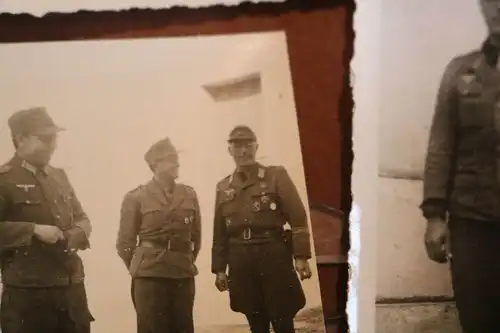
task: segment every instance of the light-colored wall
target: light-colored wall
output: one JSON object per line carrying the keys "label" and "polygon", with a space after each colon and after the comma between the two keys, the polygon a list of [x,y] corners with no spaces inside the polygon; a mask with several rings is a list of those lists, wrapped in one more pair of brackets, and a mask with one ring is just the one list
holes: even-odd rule
{"label": "light-colored wall", "polygon": [[[95,332],[126,332],[134,323],[134,313],[130,297],[129,276],[115,252],[115,243],[121,200],[126,192],[149,179],[150,175],[142,157],[150,144],[168,134],[181,150],[181,179],[196,189],[199,195],[203,218],[203,245],[198,262],[197,293],[195,315],[196,325],[244,323],[243,317],[230,311],[227,296],[216,291],[210,271],[210,252],[212,232],[212,213],[216,182],[231,172],[233,165],[227,152],[226,139],[231,126],[248,121],[254,128],[261,141],[262,155],[267,156],[264,163],[278,163],[287,166],[307,206],[307,202],[289,67],[284,33],[272,34],[223,37],[160,39],[7,45],[0,46],[0,90],[3,96],[0,117],[0,160],[7,160],[13,154],[6,120],[13,110],[34,105],[45,105],[56,121],[69,130],[60,137],[60,146],[54,158],[54,164],[66,168],[79,197],[94,224],[91,250],[81,254],[85,259],[90,306],[96,318]],[[204,84],[254,72],[261,71],[263,80],[263,95],[236,102],[215,103],[200,86]],[[316,273],[314,278],[304,283],[309,307],[321,305]]]}
{"label": "light-colored wall", "polygon": [[[485,30],[477,1],[458,0],[426,1],[413,0],[409,1],[382,0],[381,31],[381,78],[380,82],[379,173],[389,177],[395,175],[422,175],[429,128],[438,86],[445,67],[453,57],[479,47],[485,36]],[[418,208],[422,195],[422,185],[420,181],[415,181],[379,178],[379,211],[377,225],[377,297],[409,297],[417,295],[451,295],[449,274],[446,265],[437,265],[427,259],[423,245],[425,223]]]}
{"label": "light-colored wall", "polygon": [[416,296],[424,296],[451,295],[451,288],[447,265],[439,265],[427,259],[423,243],[423,237],[425,229],[425,223],[418,208],[422,185],[421,181],[414,181],[379,178],[379,218],[377,228],[377,238],[378,242],[377,257],[378,266],[377,271],[377,296],[385,298],[400,298]]}
{"label": "light-colored wall", "polygon": [[410,0],[406,1],[390,0],[382,0],[383,8],[381,19],[381,68],[380,93],[381,97],[380,110],[380,127],[379,162],[380,170],[385,173],[391,170],[413,170],[422,172],[429,127],[438,85],[446,65],[456,55],[467,52],[480,46],[485,35],[485,30],[476,0],[454,0],[428,1]]}

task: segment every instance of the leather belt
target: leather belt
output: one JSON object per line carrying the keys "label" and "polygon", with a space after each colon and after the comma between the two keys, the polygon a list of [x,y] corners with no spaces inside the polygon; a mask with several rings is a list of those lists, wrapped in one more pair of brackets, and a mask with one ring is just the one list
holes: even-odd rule
{"label": "leather belt", "polygon": [[231,236],[230,238],[234,240],[242,240],[246,241],[257,240],[283,240],[283,230],[276,229],[268,230],[256,230],[249,228],[245,228],[241,232]]}
{"label": "leather belt", "polygon": [[147,240],[141,240],[138,245],[141,247],[157,249],[166,249],[167,251],[188,253],[194,250],[194,244],[191,242],[175,240],[157,241],[159,242]]}

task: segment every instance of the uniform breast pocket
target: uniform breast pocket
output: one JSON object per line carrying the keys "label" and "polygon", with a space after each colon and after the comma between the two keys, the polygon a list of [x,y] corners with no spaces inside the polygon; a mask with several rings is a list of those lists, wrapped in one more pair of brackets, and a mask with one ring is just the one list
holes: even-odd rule
{"label": "uniform breast pocket", "polygon": [[478,94],[470,94],[461,97],[458,110],[459,112],[459,121],[462,127],[479,127],[488,126],[492,124],[493,118],[493,103],[487,101],[482,95]]}
{"label": "uniform breast pocket", "polygon": [[42,196],[38,188],[33,187],[28,189],[24,188],[16,188],[12,193],[12,205],[13,203],[12,211],[19,219],[28,221],[32,219],[31,217],[33,214],[33,220],[38,212],[42,202],[41,200]]}
{"label": "uniform breast pocket", "polygon": [[151,231],[155,229],[161,229],[166,222],[166,217],[163,211],[161,206],[149,204],[146,204],[141,207],[140,213],[141,212],[141,230],[147,230]]}
{"label": "uniform breast pocket", "polygon": [[260,192],[252,195],[252,204],[253,210],[257,212],[261,211],[266,212],[273,211],[277,211],[279,208],[279,202],[277,194],[272,192]]}
{"label": "uniform breast pocket", "polygon": [[220,199],[219,203],[220,209],[222,216],[226,217],[235,215],[238,211],[238,206],[236,202],[235,197],[229,196],[223,197],[225,198]]}
{"label": "uniform breast pocket", "polygon": [[195,222],[196,214],[196,209],[194,203],[190,202],[185,202],[172,212],[173,216],[173,219],[177,222],[186,225],[190,225]]}

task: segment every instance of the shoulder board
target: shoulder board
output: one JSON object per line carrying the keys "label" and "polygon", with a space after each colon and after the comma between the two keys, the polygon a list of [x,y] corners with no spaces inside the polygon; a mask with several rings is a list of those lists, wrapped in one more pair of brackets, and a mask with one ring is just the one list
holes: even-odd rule
{"label": "shoulder board", "polygon": [[474,50],[474,51],[464,54],[458,56],[457,59],[458,60],[462,62],[470,63],[474,63],[480,61],[483,57],[483,52],[482,52],[479,50]]}
{"label": "shoulder board", "polygon": [[462,54],[456,56],[449,62],[447,67],[448,71],[453,72],[449,74],[460,73],[469,70],[473,70],[477,69],[480,65],[483,59],[483,53],[479,50],[475,50],[470,52]]}
{"label": "shoulder board", "polygon": [[4,174],[9,172],[13,167],[11,165],[5,164],[6,165],[1,165],[0,168],[0,174]]}
{"label": "shoulder board", "polygon": [[181,184],[187,193],[191,195],[196,196],[196,193],[193,187],[190,186],[185,184]]}
{"label": "shoulder board", "polygon": [[266,166],[266,171],[269,173],[275,173],[281,171],[285,169],[285,167],[281,165],[269,165],[271,166]]}
{"label": "shoulder board", "polygon": [[140,193],[144,186],[144,185],[140,184],[142,185],[139,185],[133,189],[128,192],[128,195],[135,195]]}
{"label": "shoulder board", "polygon": [[466,57],[470,57],[474,58],[482,55],[482,51],[480,49],[476,49],[469,52],[464,53],[461,55],[459,55],[459,57],[466,58]]}
{"label": "shoulder board", "polygon": [[50,165],[46,167],[46,171],[49,173],[54,174],[64,175],[66,174],[64,170],[64,169],[56,167],[50,166]]}
{"label": "shoulder board", "polygon": [[231,175],[229,175],[227,176],[218,182],[217,187],[218,190],[222,190],[228,187],[230,183]]}

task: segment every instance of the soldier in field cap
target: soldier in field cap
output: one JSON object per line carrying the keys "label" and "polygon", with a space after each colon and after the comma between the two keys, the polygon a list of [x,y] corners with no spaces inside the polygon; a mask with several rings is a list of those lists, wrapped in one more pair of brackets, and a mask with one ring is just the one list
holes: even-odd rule
{"label": "soldier in field cap", "polygon": [[54,333],[58,332],[79,333],[89,333],[93,318],[88,308],[84,279],[84,268],[78,251],[88,249],[91,225],[64,170],[49,165],[53,153],[56,147],[57,134],[64,129],[55,124],[45,109],[40,106],[15,112],[8,120],[14,146],[16,151],[13,157],[0,168],[0,254],[3,290],[1,300],[0,321],[2,333],[31,333],[35,332]]}
{"label": "soldier in field cap", "polygon": [[170,140],[166,138],[152,145],[145,154],[145,160],[153,174],[152,180],[126,193],[122,204],[120,224],[117,240],[117,252],[124,262],[132,278],[132,299],[137,315],[138,333],[162,333],[167,332],[194,333],[193,312],[195,293],[195,276],[199,273],[195,264],[201,245],[201,217],[197,194],[192,187],[177,182],[179,165],[178,152]]}
{"label": "soldier in field cap", "polygon": [[[269,332],[271,324],[276,333],[294,333],[294,318],[298,311],[305,306],[305,297],[300,280],[311,278],[311,272],[308,261],[311,257],[310,237],[306,211],[297,190],[284,166],[264,166],[257,162],[255,157],[258,147],[256,134],[248,126],[237,126],[229,133],[229,152],[236,164],[234,172],[217,183],[216,193],[213,242],[212,247],[212,271],[216,276],[216,287],[221,291],[229,290],[231,310],[245,314],[252,332],[259,333]],[[291,226],[291,238],[284,228],[287,223]]]}

